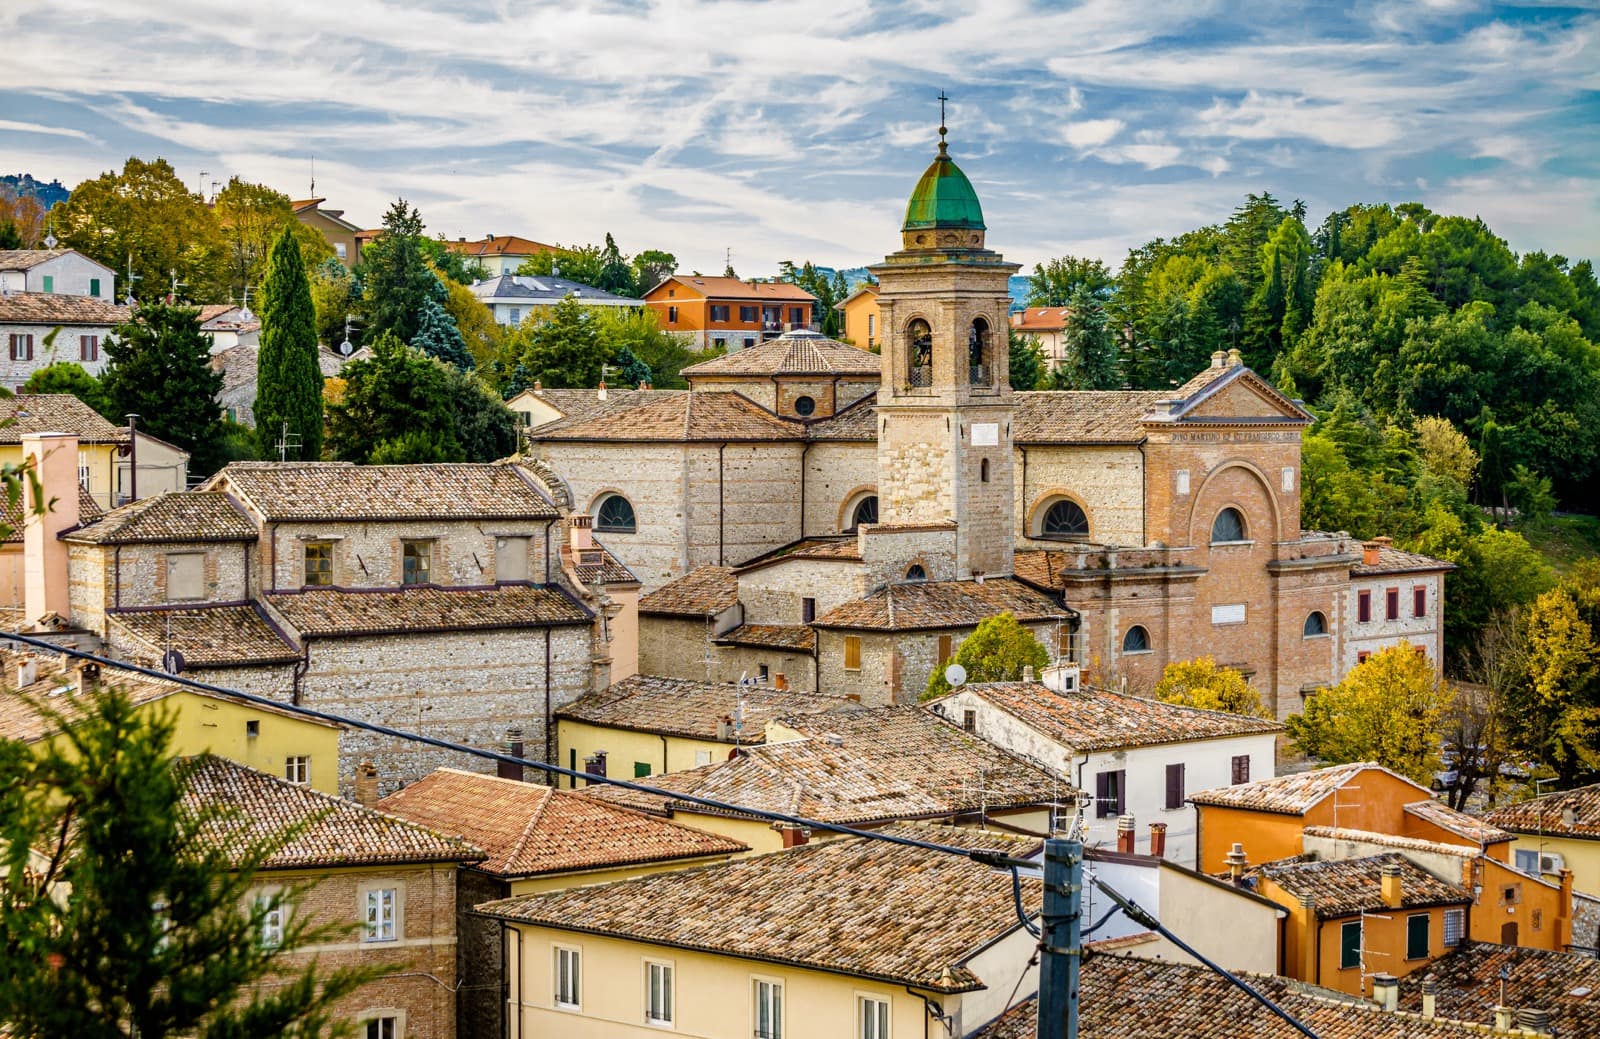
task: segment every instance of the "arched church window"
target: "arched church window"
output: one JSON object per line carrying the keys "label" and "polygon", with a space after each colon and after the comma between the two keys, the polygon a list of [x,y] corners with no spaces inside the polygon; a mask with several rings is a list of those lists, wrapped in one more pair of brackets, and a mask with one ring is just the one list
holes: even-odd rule
{"label": "arched church window", "polygon": [[1320,611],[1313,611],[1306,617],[1303,628],[1303,635],[1308,638],[1316,636],[1328,635],[1327,621],[1326,616]]}
{"label": "arched church window", "polygon": [[908,582],[925,582],[927,579],[927,574],[925,568],[919,564],[912,564],[905,573],[905,580]]}
{"label": "arched church window", "polygon": [[878,520],[878,499],[876,495],[868,495],[861,498],[854,507],[851,514],[851,522],[846,532],[853,532],[864,524],[876,524]]}
{"label": "arched church window", "polygon": [[1089,523],[1084,510],[1074,501],[1062,498],[1052,503],[1047,509],[1041,521],[1040,536],[1045,538],[1062,539],[1083,539],[1089,536]]}
{"label": "arched church window", "polygon": [[983,317],[973,319],[968,336],[969,366],[969,384],[975,386],[993,386],[989,324]]}
{"label": "arched church window", "polygon": [[1124,653],[1147,652],[1151,650],[1151,646],[1149,634],[1146,628],[1140,625],[1135,625],[1126,632],[1122,646]]}
{"label": "arched church window", "polygon": [[793,406],[796,414],[802,417],[809,417],[814,413],[816,405],[814,399],[807,395],[802,395],[794,399]]}
{"label": "arched church window", "polygon": [[1243,517],[1239,510],[1229,506],[1217,514],[1212,527],[1211,538],[1212,543],[1242,542],[1246,540],[1246,530]]}
{"label": "arched church window", "polygon": [[907,382],[910,387],[923,388],[932,386],[932,334],[931,327],[924,319],[916,318],[908,324],[906,334],[909,347]]}
{"label": "arched church window", "polygon": [[595,517],[595,527],[596,531],[619,533],[634,533],[636,529],[636,516],[631,503],[619,494],[609,494],[601,499],[597,507]]}

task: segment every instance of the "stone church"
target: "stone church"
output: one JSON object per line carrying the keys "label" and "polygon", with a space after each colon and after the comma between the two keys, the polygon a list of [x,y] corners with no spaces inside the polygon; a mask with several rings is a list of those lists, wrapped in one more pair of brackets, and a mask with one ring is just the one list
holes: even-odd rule
{"label": "stone church", "polygon": [[1171,391],[1014,392],[1008,384],[1008,278],[1019,268],[988,247],[979,196],[948,153],[942,126],[938,153],[909,198],[899,249],[875,266],[883,336],[881,357],[803,330],[688,368],[689,391],[540,390],[528,438],[530,455],[557,495],[593,517],[596,534],[641,580],[639,670],[715,681],[750,676],[877,703],[913,701],[979,620],[1009,610],[1090,682],[1148,690],[1168,663],[1207,654],[1247,675],[1280,717],[1299,710],[1306,695],[1339,679],[1362,655],[1403,639],[1439,660],[1445,563],[1300,527],[1300,447],[1312,416],[1229,353]]}

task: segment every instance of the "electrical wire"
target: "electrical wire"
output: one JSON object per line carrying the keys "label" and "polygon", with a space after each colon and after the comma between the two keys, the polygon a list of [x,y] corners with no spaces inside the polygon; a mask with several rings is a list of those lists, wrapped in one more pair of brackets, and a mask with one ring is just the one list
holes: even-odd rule
{"label": "electrical wire", "polygon": [[1009,867],[1013,882],[1013,895],[1016,914],[1021,924],[1033,937],[1042,938],[1042,933],[1039,927],[1032,923],[1026,912],[1022,902],[1019,866],[1012,863]]}

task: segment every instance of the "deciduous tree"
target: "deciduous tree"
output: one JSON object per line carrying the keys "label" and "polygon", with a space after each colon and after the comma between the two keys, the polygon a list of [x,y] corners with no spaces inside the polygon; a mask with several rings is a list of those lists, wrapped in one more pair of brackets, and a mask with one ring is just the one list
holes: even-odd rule
{"label": "deciduous tree", "polygon": [[[1049,651],[1008,611],[981,621],[969,636],[961,642],[952,662],[965,668],[968,682],[1018,681],[1022,678],[1025,667],[1032,667],[1037,674],[1050,664]],[[929,699],[951,691],[942,668],[935,668],[922,699]]]}
{"label": "deciduous tree", "polygon": [[1218,666],[1214,657],[1208,655],[1189,661],[1175,662],[1167,665],[1153,692],[1154,698],[1165,702],[1204,709],[1258,717],[1268,717],[1260,695],[1237,670]]}
{"label": "deciduous tree", "polygon": [[1373,761],[1425,785],[1440,767],[1441,721],[1454,696],[1438,677],[1433,663],[1404,642],[1376,653],[1348,673],[1340,683],[1309,698],[1302,713],[1287,718],[1289,734],[1301,751],[1331,763]]}
{"label": "deciduous tree", "polygon": [[300,251],[304,271],[334,258],[334,250],[323,235],[300,222],[295,216],[291,200],[285,195],[265,186],[244,181],[235,175],[213,200],[213,212],[219,225],[226,252],[226,264],[230,295],[235,299],[242,299],[246,289],[258,290],[267,276],[268,258],[277,241],[286,231],[292,235]]}
{"label": "deciduous tree", "polygon": [[1093,258],[1066,255],[1036,264],[1030,279],[1026,305],[1030,307],[1062,307],[1068,305],[1076,293],[1083,291],[1102,300],[1109,295],[1115,284],[1112,274],[1103,261]]}
{"label": "deciduous tree", "polygon": [[100,380],[86,371],[81,365],[71,362],[57,362],[35,370],[19,392],[29,394],[69,394],[76,397],[113,423],[122,424],[124,417],[115,413],[115,409]]}
{"label": "deciduous tree", "polygon": [[1526,611],[1526,680],[1515,688],[1509,700],[1507,714],[1512,742],[1531,757],[1552,768],[1566,786],[1600,773],[1600,643],[1592,626],[1581,616],[1574,596],[1565,586],[1542,593]]}
{"label": "deciduous tree", "polygon": [[218,429],[222,417],[217,398],[224,377],[209,366],[211,337],[201,332],[198,309],[153,302],[136,307],[131,321],[116,328],[104,346],[109,363],[100,380],[116,414],[138,413],[142,429],[191,453],[190,474],[208,475],[219,466]]}

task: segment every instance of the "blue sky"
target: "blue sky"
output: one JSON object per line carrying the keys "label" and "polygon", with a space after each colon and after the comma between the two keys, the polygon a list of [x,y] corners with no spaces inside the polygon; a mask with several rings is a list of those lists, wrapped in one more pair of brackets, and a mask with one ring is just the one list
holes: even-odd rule
{"label": "blue sky", "polygon": [[609,229],[625,251],[666,247],[689,269],[720,270],[726,248],[742,275],[769,274],[783,258],[844,266],[876,260],[895,247],[905,198],[934,149],[938,91],[949,91],[952,151],[980,191],[993,247],[1026,264],[1071,251],[1118,263],[1131,246],[1222,219],[1250,191],[1306,201],[1311,222],[1352,201],[1421,201],[1437,211],[1480,215],[1513,246],[1600,260],[1600,6],[1443,0],[1306,5],[1100,0],[1073,5],[1012,0],[767,0],[497,0],[444,4],[423,0],[281,0],[243,5],[180,0],[6,0],[0,7],[0,169],[76,184],[133,156],[165,156],[192,186],[237,175],[304,197],[315,161],[317,192],[357,222],[373,226],[398,194],[418,204],[431,233],[475,237],[494,231],[562,243],[599,240]]}

